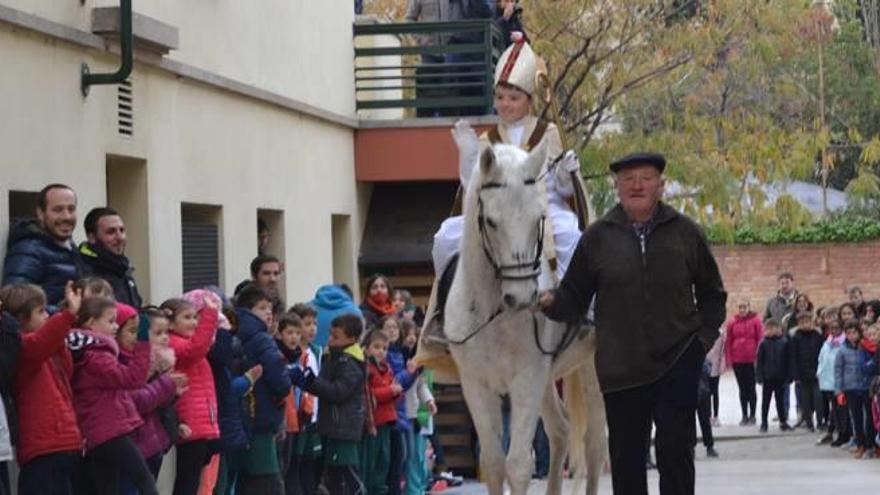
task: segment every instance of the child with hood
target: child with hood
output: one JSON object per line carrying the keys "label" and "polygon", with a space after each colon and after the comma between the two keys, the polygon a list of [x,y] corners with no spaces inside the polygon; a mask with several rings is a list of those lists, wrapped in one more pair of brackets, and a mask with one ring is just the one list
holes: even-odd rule
{"label": "child with hood", "polygon": [[[187,380],[186,375],[172,371],[175,363],[173,351],[169,348],[168,323],[167,314],[157,308],[152,308],[145,311],[141,317],[148,329],[150,345],[150,361],[146,385],[130,393],[144,424],[132,433],[132,438],[145,459],[154,479],[158,479],[163,457],[172,446],[172,437],[162,420],[166,418],[166,409],[172,408],[175,398],[185,391]],[[120,349],[120,361],[124,364],[131,363],[137,340],[138,317],[135,309],[124,304],[117,304],[117,319],[118,329],[117,338]]]}
{"label": "child with hood", "polygon": [[[130,393],[144,386],[149,366],[150,345],[147,325],[139,325],[130,364],[123,364],[119,358],[119,346],[115,339],[117,331],[117,304],[111,299],[96,297],[84,300],[77,317],[76,329],[68,338],[68,346],[73,354],[74,372],[72,383],[73,402],[85,441],[85,467],[95,493],[113,495],[118,494],[121,477],[130,481],[141,494],[158,494],[155,480],[130,434],[144,424]],[[131,310],[133,319],[137,317],[132,308],[123,307],[123,311]]]}

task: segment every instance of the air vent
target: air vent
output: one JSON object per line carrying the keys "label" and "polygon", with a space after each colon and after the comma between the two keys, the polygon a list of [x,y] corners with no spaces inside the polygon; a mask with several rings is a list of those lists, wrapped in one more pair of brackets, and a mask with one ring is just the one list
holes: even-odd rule
{"label": "air vent", "polygon": [[117,103],[118,121],[118,131],[120,135],[129,137],[133,136],[133,92],[131,80],[126,80],[118,85]]}

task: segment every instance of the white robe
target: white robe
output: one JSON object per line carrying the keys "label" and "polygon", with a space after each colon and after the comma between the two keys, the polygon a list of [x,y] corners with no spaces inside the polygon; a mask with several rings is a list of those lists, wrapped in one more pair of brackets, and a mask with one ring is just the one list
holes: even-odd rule
{"label": "white robe", "polygon": [[[577,216],[571,209],[567,201],[574,193],[574,187],[567,172],[558,167],[553,173],[546,174],[545,183],[548,200],[548,215],[552,226],[557,260],[556,275],[560,281],[568,267],[580,236]],[[452,257],[459,252],[463,228],[463,217],[459,215],[448,218],[443,222],[434,237],[432,256],[436,275],[440,276]],[[523,141],[527,140],[537,121],[535,117],[530,116],[513,125],[499,124],[499,133],[505,143],[523,146]],[[552,140],[548,149],[548,163],[562,152],[557,129],[551,124],[547,129],[543,138]],[[475,163],[468,167],[463,167],[460,171],[460,179],[462,186],[466,191]],[[485,147],[489,144],[484,134],[480,140]]]}

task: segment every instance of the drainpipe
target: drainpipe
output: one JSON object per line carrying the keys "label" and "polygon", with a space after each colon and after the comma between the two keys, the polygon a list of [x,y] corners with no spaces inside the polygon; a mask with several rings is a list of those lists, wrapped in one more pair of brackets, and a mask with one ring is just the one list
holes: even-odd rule
{"label": "drainpipe", "polygon": [[82,63],[81,90],[84,97],[88,96],[91,85],[117,84],[126,80],[132,71],[133,65],[133,39],[132,16],[132,0],[120,0],[120,31],[119,36],[122,61],[117,71],[112,73],[105,73],[91,74],[87,63]]}

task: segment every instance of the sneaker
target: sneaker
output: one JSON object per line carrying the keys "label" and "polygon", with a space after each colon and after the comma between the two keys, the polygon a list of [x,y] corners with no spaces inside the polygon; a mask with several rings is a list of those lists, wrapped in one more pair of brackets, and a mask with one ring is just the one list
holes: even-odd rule
{"label": "sneaker", "polygon": [[862,459],[874,459],[875,457],[875,450],[873,449],[866,449],[864,453],[861,458]]}
{"label": "sneaker", "polygon": [[762,424],[759,429],[760,433],[767,433],[768,429],[768,428],[767,424]]}
{"label": "sneaker", "polygon": [[706,448],[706,453],[707,457],[712,458],[716,458],[719,456],[718,452],[714,449],[715,448],[711,446]]}
{"label": "sneaker", "polygon": [[449,487],[455,487],[460,486],[463,482],[463,477],[454,475],[451,471],[446,471],[441,473],[435,478],[446,481]]}
{"label": "sneaker", "polygon": [[818,440],[816,441],[816,445],[823,445],[832,443],[834,437],[830,434],[826,434]]}
{"label": "sneaker", "polygon": [[846,437],[839,437],[838,439],[833,441],[830,445],[833,447],[841,447],[849,443],[850,439]]}

